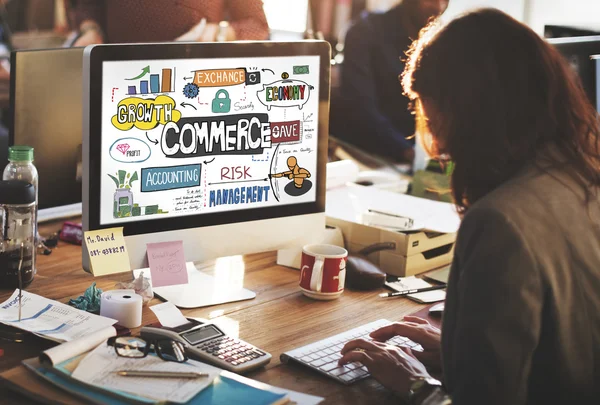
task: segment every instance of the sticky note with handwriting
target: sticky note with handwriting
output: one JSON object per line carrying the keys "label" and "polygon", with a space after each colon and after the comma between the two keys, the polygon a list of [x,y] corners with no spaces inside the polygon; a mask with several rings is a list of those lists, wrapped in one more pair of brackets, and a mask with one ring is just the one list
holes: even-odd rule
{"label": "sticky note with handwriting", "polygon": [[126,272],[131,270],[129,258],[123,234],[123,227],[119,227],[85,232],[84,236],[86,245],[90,259],[90,266],[94,276]]}
{"label": "sticky note with handwriting", "polygon": [[183,241],[169,241],[171,242],[151,243],[147,243],[147,252],[151,275],[152,283],[152,287],[158,287],[185,284],[189,283],[184,254]]}

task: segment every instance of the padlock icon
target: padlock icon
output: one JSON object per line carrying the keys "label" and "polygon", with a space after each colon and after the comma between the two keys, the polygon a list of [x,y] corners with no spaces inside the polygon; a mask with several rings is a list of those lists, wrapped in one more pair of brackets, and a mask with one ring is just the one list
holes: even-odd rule
{"label": "padlock icon", "polygon": [[231,101],[228,93],[225,89],[221,89],[217,91],[217,92],[212,102],[212,113],[229,113],[231,106]]}

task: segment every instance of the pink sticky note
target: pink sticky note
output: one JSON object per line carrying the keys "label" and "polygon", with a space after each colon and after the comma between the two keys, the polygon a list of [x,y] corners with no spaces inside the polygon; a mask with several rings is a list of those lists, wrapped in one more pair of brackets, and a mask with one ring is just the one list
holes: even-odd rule
{"label": "pink sticky note", "polygon": [[147,252],[151,275],[152,283],[152,287],[158,287],[183,284],[188,284],[188,276],[187,272],[183,245],[182,241],[171,241],[173,242],[151,243],[147,243]]}

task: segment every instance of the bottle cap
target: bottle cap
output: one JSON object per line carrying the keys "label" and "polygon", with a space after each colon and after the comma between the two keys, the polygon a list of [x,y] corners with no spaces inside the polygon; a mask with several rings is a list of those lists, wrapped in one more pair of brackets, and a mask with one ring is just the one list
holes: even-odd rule
{"label": "bottle cap", "polygon": [[22,161],[31,162],[34,160],[34,151],[33,147],[20,145],[17,145],[9,147],[9,155],[8,157],[9,161],[13,161],[22,162]]}
{"label": "bottle cap", "polygon": [[16,205],[27,204],[35,203],[35,190],[33,184],[22,180],[7,180],[5,181],[0,181],[0,204],[12,204]]}

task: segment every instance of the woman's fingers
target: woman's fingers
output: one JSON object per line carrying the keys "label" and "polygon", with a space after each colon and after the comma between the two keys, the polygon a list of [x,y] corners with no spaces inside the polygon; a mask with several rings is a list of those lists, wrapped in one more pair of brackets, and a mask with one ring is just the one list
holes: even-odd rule
{"label": "woman's fingers", "polygon": [[398,346],[398,349],[402,352],[411,357],[414,359],[418,360],[414,353],[410,348],[402,346]]}
{"label": "woman's fingers", "polygon": [[343,356],[346,352],[359,349],[366,350],[376,350],[381,348],[378,343],[371,341],[363,339],[357,339],[349,342],[345,344],[341,351],[341,353]]}
{"label": "woman's fingers", "polygon": [[381,328],[371,333],[370,336],[374,339],[381,342],[386,341],[396,336],[402,336],[422,345],[425,344],[430,343],[431,339],[428,335],[427,331],[422,328],[421,325],[402,322],[398,322]]}
{"label": "woman's fingers", "polygon": [[416,323],[419,324],[430,324],[429,321],[419,317],[408,315],[410,316],[405,316],[403,319],[403,321]]}
{"label": "woman's fingers", "polygon": [[342,365],[353,362],[359,362],[368,368],[372,366],[374,362],[370,355],[367,352],[360,350],[347,351],[339,360],[337,364]]}

